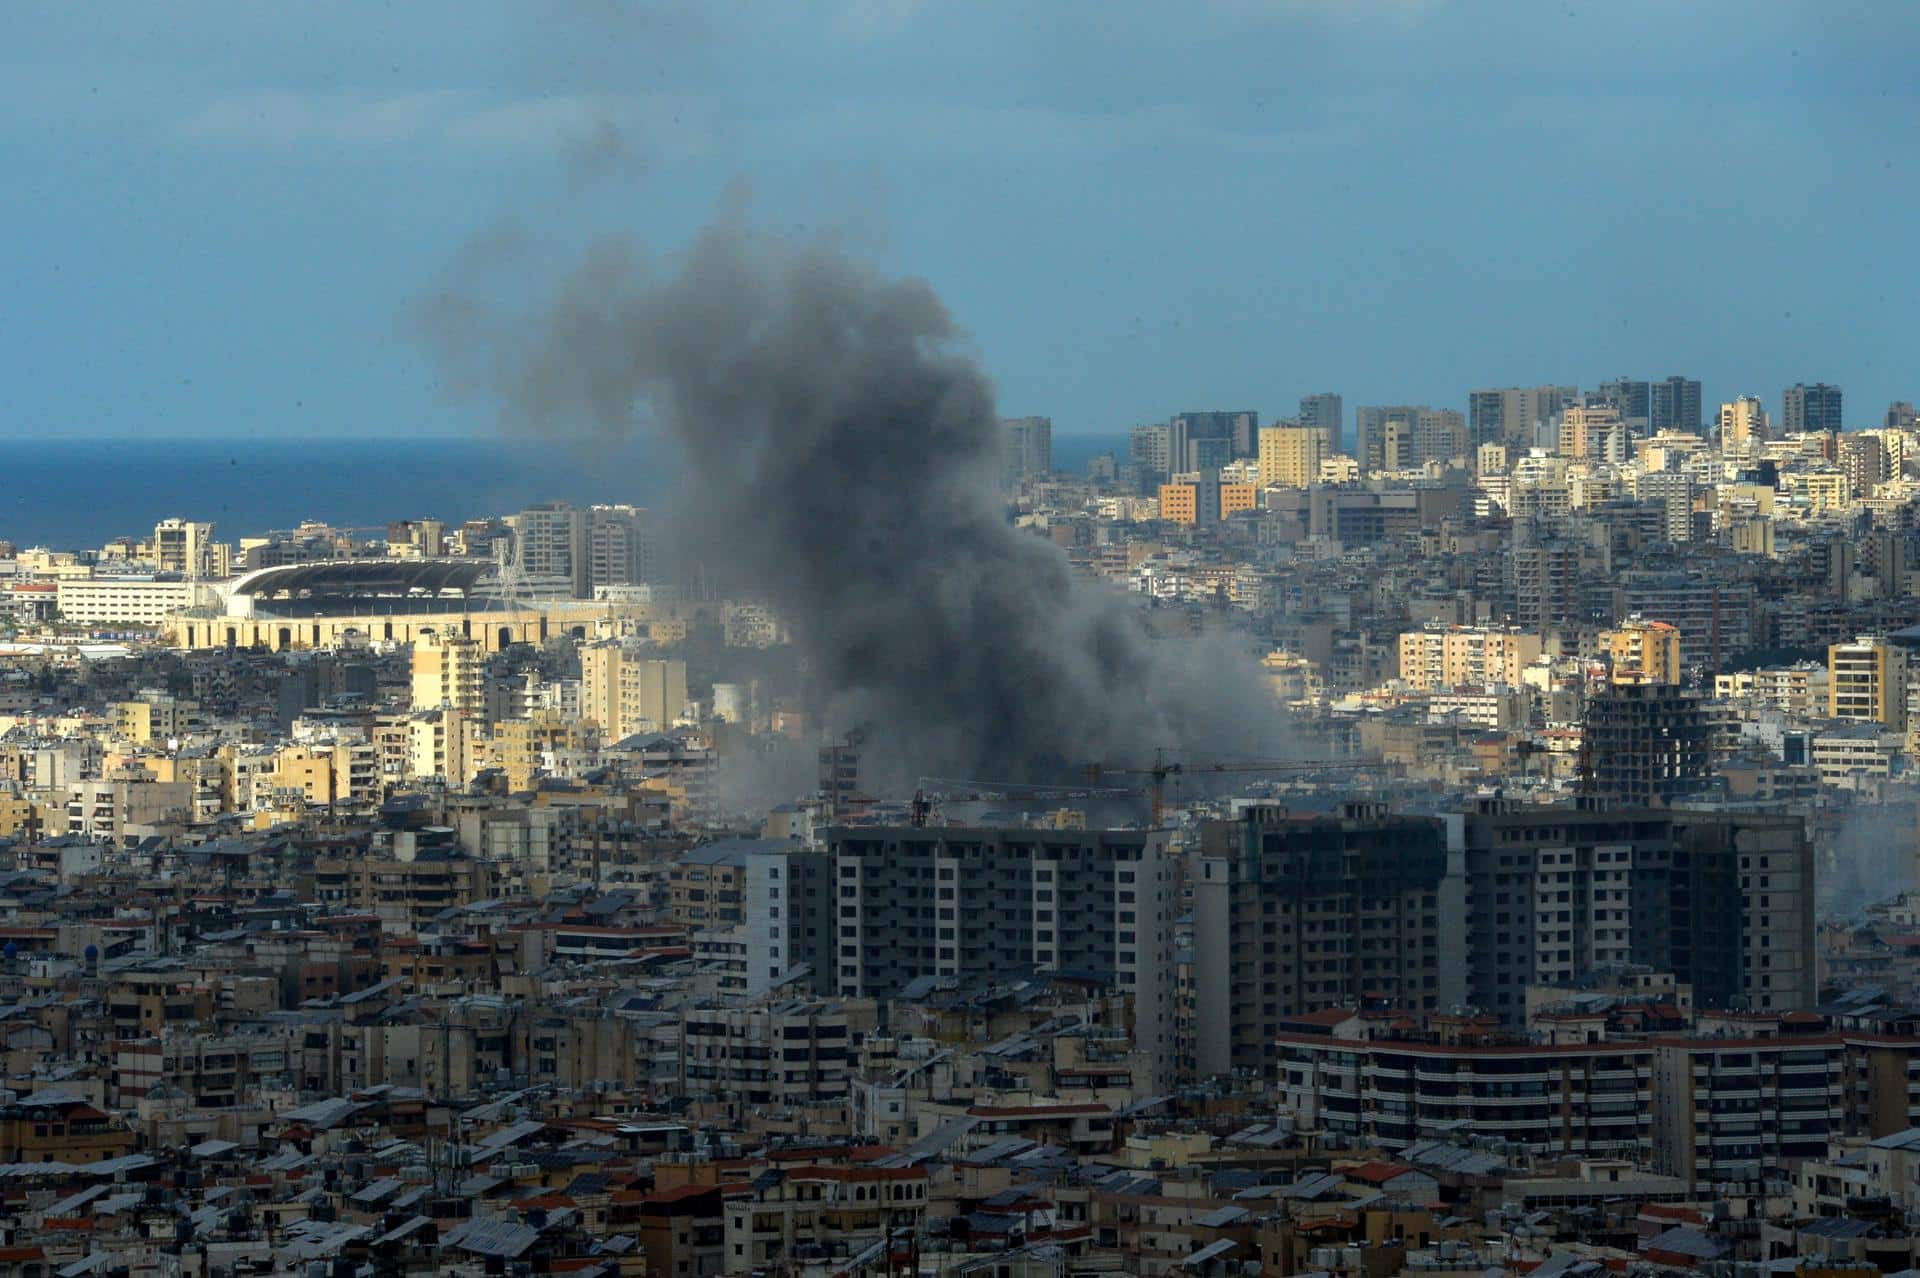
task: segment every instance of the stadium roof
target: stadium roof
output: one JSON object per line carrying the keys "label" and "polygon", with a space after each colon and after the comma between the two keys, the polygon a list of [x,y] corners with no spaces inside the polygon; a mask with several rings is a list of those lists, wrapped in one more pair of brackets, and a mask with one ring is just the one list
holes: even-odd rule
{"label": "stadium roof", "polygon": [[406,559],[360,558],[281,565],[254,570],[233,581],[228,593],[232,596],[367,596],[421,594],[436,595],[452,590],[470,594],[482,579],[495,568],[491,559]]}

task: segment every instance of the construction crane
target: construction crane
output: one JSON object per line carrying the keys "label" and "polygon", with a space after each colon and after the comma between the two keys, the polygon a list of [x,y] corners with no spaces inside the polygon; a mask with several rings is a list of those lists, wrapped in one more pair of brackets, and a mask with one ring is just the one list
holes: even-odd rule
{"label": "construction crane", "polygon": [[1097,782],[1106,775],[1143,776],[1150,778],[1151,823],[1156,829],[1163,824],[1167,778],[1190,774],[1208,774],[1252,773],[1274,775],[1309,772],[1378,769],[1384,765],[1378,760],[1300,761],[1217,761],[1206,763],[1190,763],[1166,759],[1165,750],[1159,750],[1151,767],[1119,767],[1102,764],[1088,765],[1087,775],[1090,782]]}

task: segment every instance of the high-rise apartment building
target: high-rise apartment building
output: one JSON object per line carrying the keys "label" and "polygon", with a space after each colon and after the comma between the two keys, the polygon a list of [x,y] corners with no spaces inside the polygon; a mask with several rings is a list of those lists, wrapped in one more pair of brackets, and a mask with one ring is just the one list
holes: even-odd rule
{"label": "high-rise apartment building", "polygon": [[1639,501],[1659,508],[1658,523],[1661,539],[1670,542],[1687,542],[1693,539],[1692,505],[1694,486],[1692,476],[1683,470],[1645,471],[1634,480],[1634,495]]}
{"label": "high-rise apartment building", "polygon": [[566,588],[574,598],[591,597],[591,566],[589,548],[590,514],[562,501],[531,506],[509,520],[515,531],[515,549],[523,576],[536,590],[543,587]]}
{"label": "high-rise apartment building", "polygon": [[1648,433],[1651,421],[1652,390],[1649,382],[1622,377],[1602,382],[1587,402],[1591,405],[1605,404],[1617,409],[1620,420],[1632,434]]}
{"label": "high-rise apartment building", "polygon": [[1467,423],[1464,415],[1456,410],[1440,409],[1423,409],[1413,419],[1412,426],[1414,465],[1424,465],[1433,461],[1451,467],[1466,468],[1471,450]]}
{"label": "high-rise apartment building", "polygon": [[1711,728],[1699,695],[1670,683],[1615,683],[1587,701],[1583,726],[1584,786],[1588,793],[1625,805],[1658,806],[1699,794],[1711,780],[1712,754]]}
{"label": "high-rise apartment building", "polygon": [[483,708],[485,649],[479,641],[459,635],[429,632],[414,640],[411,656],[411,705],[415,711],[447,708],[475,712]]}
{"label": "high-rise apartment building", "polygon": [[1191,438],[1187,440],[1181,470],[1186,471],[1217,471],[1231,464],[1235,459],[1233,441],[1227,438],[1211,437]]}
{"label": "high-rise apartment building", "polygon": [[1327,433],[1323,427],[1277,423],[1259,430],[1258,466],[1259,482],[1262,487],[1307,488],[1318,481],[1322,462],[1332,451]]}
{"label": "high-rise apartment building", "polygon": [[1842,392],[1840,387],[1823,383],[1807,384],[1798,383],[1783,390],[1781,429],[1784,433],[1793,434],[1811,432],[1838,432],[1844,429]]}
{"label": "high-rise apartment building", "polygon": [[672,727],[687,708],[686,662],[653,657],[643,648],[625,641],[611,640],[582,645],[580,652],[582,670],[581,715],[601,726],[602,739],[610,743],[640,732],[662,732]]}
{"label": "high-rise apartment building", "polygon": [[1547,385],[1476,390],[1469,393],[1469,438],[1474,447],[1489,443],[1501,443],[1520,456],[1540,443],[1540,432],[1551,429],[1566,406],[1578,399],[1576,388]]}
{"label": "high-rise apartment building", "polygon": [[1362,405],[1355,408],[1355,457],[1363,474],[1388,469],[1389,460],[1404,463],[1405,458],[1390,456],[1391,450],[1387,441],[1389,421],[1400,423],[1396,436],[1402,451],[1410,447],[1411,432],[1410,423],[1419,408],[1409,405],[1390,406],[1378,405]]}
{"label": "high-rise apartment building", "polygon": [[1469,391],[1468,404],[1469,436],[1476,450],[1487,445],[1509,446],[1510,442],[1507,433],[1507,391],[1491,389]]}
{"label": "high-rise apartment building", "polygon": [[1762,402],[1756,396],[1742,396],[1720,405],[1718,420],[1718,433],[1722,447],[1740,446],[1753,441],[1760,441],[1768,438],[1769,422]]}
{"label": "high-rise apartment building", "polygon": [[1837,460],[1840,470],[1846,477],[1850,493],[1858,500],[1872,497],[1878,488],[1892,476],[1893,471],[1882,433],[1861,431],[1842,434],[1837,439]]}
{"label": "high-rise apartment building", "polygon": [[1206,439],[1226,440],[1231,453],[1230,459],[1253,456],[1257,445],[1258,417],[1255,411],[1210,410],[1183,412],[1175,415],[1170,424],[1181,433],[1183,443]]}
{"label": "high-rise apartment building", "polygon": [[1613,616],[1617,623],[1635,615],[1672,624],[1680,633],[1683,666],[1715,674],[1736,655],[1754,646],[1754,623],[1760,608],[1751,582],[1727,582],[1703,572],[1628,571],[1622,574],[1613,592]]}
{"label": "high-rise apartment building", "polygon": [[1889,430],[1911,431],[1920,430],[1920,415],[1911,401],[1894,401],[1889,406],[1884,418],[1884,427]]}
{"label": "high-rise apartment building", "polygon": [[1344,404],[1342,396],[1331,392],[1314,394],[1302,397],[1299,404],[1299,421],[1301,426],[1324,430],[1330,454],[1344,453]]}
{"label": "high-rise apartment building", "polygon": [[1413,468],[1416,464],[1412,418],[1393,417],[1384,422],[1377,436],[1369,441],[1363,470],[1398,472]]}
{"label": "high-rise apartment building", "polygon": [[1410,405],[1357,407],[1355,456],[1363,473],[1414,469],[1431,461],[1464,467],[1471,448],[1466,416],[1457,411]]}
{"label": "high-rise apartment building", "polygon": [[822,994],[831,992],[834,973],[834,933],[836,905],[832,858],[824,852],[773,840],[760,840],[746,846],[744,921],[747,954],[746,993],[759,996],[783,981],[796,980]]}
{"label": "high-rise apartment building", "polygon": [[1574,544],[1555,538],[1543,538],[1510,548],[1509,559],[1515,607],[1514,620],[1520,628],[1543,635],[1568,626],[1578,612],[1577,588],[1579,579],[1580,551]]}
{"label": "high-rise apartment building", "polygon": [[1649,384],[1649,431],[1654,434],[1666,431],[1699,432],[1703,426],[1701,385],[1699,381],[1677,376],[1673,376]]}
{"label": "high-rise apartment building", "polygon": [[1573,460],[1624,462],[1630,455],[1630,420],[1611,402],[1569,406],[1563,411],[1560,432],[1560,453]]}
{"label": "high-rise apartment building", "polygon": [[1042,416],[1001,419],[1003,452],[1002,485],[1009,489],[1017,488],[1023,480],[1046,477],[1051,471],[1051,419]]}
{"label": "high-rise apartment building", "polygon": [[1371,998],[1388,1000],[1409,1010],[1441,1010],[1465,999],[1464,883],[1460,856],[1441,819],[1390,815],[1369,805],[1353,803],[1336,816],[1294,815],[1279,807],[1249,806],[1237,820],[1205,823],[1194,885],[1194,1075],[1202,1078],[1238,1069],[1266,1074],[1276,1059],[1276,1036],[1283,1018]]}
{"label": "high-rise apartment building", "polygon": [[1905,732],[1910,678],[1907,650],[1875,636],[1861,636],[1849,643],[1834,644],[1828,648],[1828,715],[1834,718],[1881,724],[1896,732]]}
{"label": "high-rise apartment building", "polygon": [[588,511],[588,595],[604,586],[628,586],[652,583],[660,579],[647,511],[630,505],[595,505]]}
{"label": "high-rise apartment building", "polygon": [[1153,424],[1133,427],[1130,437],[1130,459],[1145,480],[1167,481],[1184,466],[1186,438],[1184,428],[1174,424]]}
{"label": "high-rise apartment building", "polygon": [[1914,450],[1915,442],[1912,430],[1899,428],[1884,428],[1860,433],[1878,439],[1886,454],[1889,479],[1903,475],[1908,468],[1909,463],[1916,459]]}
{"label": "high-rise apartment building", "polygon": [[1627,808],[1580,809],[1484,800],[1463,818],[1469,907],[1469,1001],[1515,1028],[1524,1025],[1528,985],[1570,984],[1590,973],[1642,963],[1693,987],[1699,1007],[1785,1011],[1810,1007],[1819,999],[1814,957],[1814,857],[1802,817],[1785,815]]}
{"label": "high-rise apartment building", "polygon": [[837,994],[886,1000],[920,977],[976,979],[1044,971],[1109,973],[1118,990],[1133,997],[1134,1043],[1152,1056],[1162,1079],[1172,1076],[1174,972],[1171,917],[1174,891],[1164,832],[870,826],[829,829],[825,839],[836,864]]}
{"label": "high-rise apartment building", "polygon": [[1511,627],[1429,625],[1419,629],[1399,635],[1399,679],[1418,690],[1428,692],[1489,683],[1518,686],[1523,671],[1543,653],[1541,635]]}
{"label": "high-rise apartment building", "polygon": [[211,577],[225,574],[217,570],[213,523],[188,521],[170,517],[155,525],[153,537],[153,554],[156,570],[165,573],[176,573],[193,578]]}

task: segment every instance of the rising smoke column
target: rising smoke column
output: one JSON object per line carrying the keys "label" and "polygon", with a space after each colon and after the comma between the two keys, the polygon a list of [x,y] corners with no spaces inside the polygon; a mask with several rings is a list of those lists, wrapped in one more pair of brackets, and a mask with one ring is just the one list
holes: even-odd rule
{"label": "rising smoke column", "polygon": [[[1155,643],[1123,594],[1076,578],[1059,548],[1008,524],[997,484],[1001,442],[992,388],[926,282],[885,277],[823,238],[799,244],[755,234],[736,200],[677,261],[651,268],[629,245],[601,243],[554,285],[504,309],[487,301],[487,271],[468,259],[424,311],[425,329],[450,370],[496,395],[511,428],[556,431],[588,427],[617,437],[639,429],[671,444],[683,463],[678,511],[696,553],[776,607],[828,698],[832,723],[871,731],[866,758],[893,764],[896,781],[926,772],[1013,781],[1070,775],[1087,762],[1141,763],[1160,746],[1217,754],[1276,749],[1279,713],[1248,656],[1225,639]],[[483,256],[491,268],[507,258],[497,242]]]}

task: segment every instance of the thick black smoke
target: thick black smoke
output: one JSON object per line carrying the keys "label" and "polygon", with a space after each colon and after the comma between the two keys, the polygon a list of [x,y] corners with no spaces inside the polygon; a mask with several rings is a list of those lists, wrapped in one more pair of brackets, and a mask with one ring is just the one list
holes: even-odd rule
{"label": "thick black smoke", "polygon": [[998,490],[999,426],[991,384],[962,347],[953,320],[925,281],[884,277],[824,239],[798,244],[757,235],[737,208],[719,218],[681,259],[654,270],[627,246],[601,244],[553,286],[500,309],[468,261],[428,310],[428,329],[442,355],[499,396],[511,424],[556,432],[587,424],[613,435],[643,429],[672,444],[683,461],[680,510],[701,555],[776,607],[808,661],[837,728],[868,727],[867,759],[890,765],[896,779],[926,773],[998,780],[1072,775],[1087,762],[1141,763],[1160,746],[1210,756],[1276,750],[1280,715],[1245,651],[1223,638],[1163,645],[1147,638],[1136,610],[1121,593],[1075,578],[1057,547],[1009,525]]}

